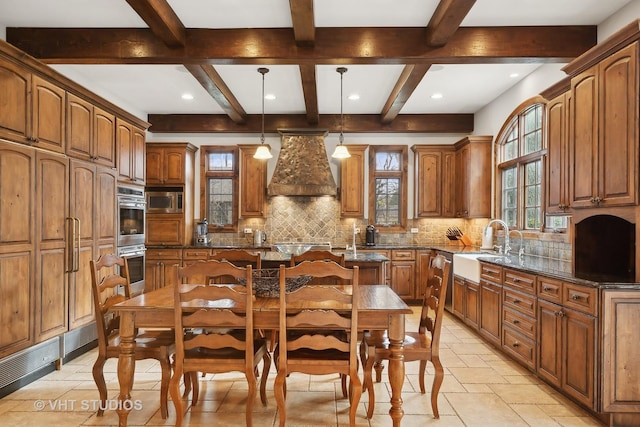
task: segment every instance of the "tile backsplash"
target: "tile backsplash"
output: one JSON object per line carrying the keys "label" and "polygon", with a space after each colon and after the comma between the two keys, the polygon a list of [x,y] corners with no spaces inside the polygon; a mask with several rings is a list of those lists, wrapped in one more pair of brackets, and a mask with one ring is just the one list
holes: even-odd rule
{"label": "tile backsplash", "polygon": [[[365,245],[365,228],[368,223],[366,219],[358,218],[340,218],[340,203],[337,198],[327,197],[273,197],[268,200],[266,218],[257,218],[241,219],[239,223],[239,233],[215,233],[210,235],[213,245],[251,245],[253,241],[251,234],[245,235],[243,229],[264,230],[267,236],[266,246],[277,242],[330,242],[335,247],[343,248],[352,243],[353,222],[362,231],[356,237],[356,244]],[[418,233],[376,233],[376,243],[380,245],[439,246],[455,243],[446,237],[446,232],[449,227],[458,227],[474,244],[480,247],[482,231],[489,219],[426,218],[408,219],[407,230],[418,229]],[[571,261],[571,245],[556,239],[542,240],[525,238],[525,250],[526,254],[567,261]],[[515,234],[511,235],[511,245],[515,252],[519,249],[519,237]],[[501,233],[497,233],[496,244],[503,244]]]}

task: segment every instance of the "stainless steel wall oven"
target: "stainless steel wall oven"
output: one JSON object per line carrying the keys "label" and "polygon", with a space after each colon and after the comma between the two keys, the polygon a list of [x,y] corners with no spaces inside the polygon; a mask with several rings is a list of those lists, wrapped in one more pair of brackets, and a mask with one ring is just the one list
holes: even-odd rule
{"label": "stainless steel wall oven", "polygon": [[145,203],[144,190],[130,187],[118,186],[118,224],[119,230],[117,246],[120,247],[134,245],[144,244],[145,240]]}
{"label": "stainless steel wall oven", "polygon": [[145,286],[145,253],[146,249],[144,245],[133,245],[131,246],[119,247],[117,255],[126,258],[129,270],[131,292],[133,296],[143,293]]}

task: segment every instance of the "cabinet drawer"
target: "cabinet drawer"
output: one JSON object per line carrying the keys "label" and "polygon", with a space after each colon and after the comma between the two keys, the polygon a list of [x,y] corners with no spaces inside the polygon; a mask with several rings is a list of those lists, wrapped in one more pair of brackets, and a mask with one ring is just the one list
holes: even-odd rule
{"label": "cabinet drawer", "polygon": [[503,327],[507,326],[535,341],[536,335],[536,323],[534,319],[528,317],[517,311],[506,308],[503,311]]}
{"label": "cabinet drawer", "polygon": [[481,278],[493,282],[498,283],[502,283],[502,275],[503,269],[499,266],[491,264],[481,263]]}
{"label": "cabinet drawer", "polygon": [[149,259],[182,259],[182,250],[177,248],[175,249],[148,249],[145,256]]}
{"label": "cabinet drawer", "polygon": [[504,280],[503,284],[506,286],[510,286],[532,295],[535,295],[536,291],[536,278],[534,275],[526,273],[504,268]]}
{"label": "cabinet drawer", "polygon": [[211,249],[184,249],[183,252],[183,257],[184,259],[188,259],[207,260],[211,254]]}
{"label": "cabinet drawer", "polygon": [[392,250],[391,253],[391,259],[394,260],[415,260],[415,251],[413,250]]}
{"label": "cabinet drawer", "polygon": [[534,318],[536,317],[537,303],[537,299],[534,297],[505,287],[503,290],[503,306],[512,308],[514,310]]}
{"label": "cabinet drawer", "polygon": [[503,350],[513,356],[517,360],[523,363],[533,369],[535,369],[535,342],[532,340],[512,330],[508,327],[504,327],[503,330],[502,344]]}
{"label": "cabinet drawer", "polygon": [[539,276],[537,286],[537,293],[538,297],[548,301],[556,303],[560,305],[562,301],[563,289],[563,282],[560,281]]}
{"label": "cabinet drawer", "polygon": [[563,292],[562,305],[566,307],[570,307],[578,311],[595,316],[597,315],[597,289],[573,284],[565,282]]}

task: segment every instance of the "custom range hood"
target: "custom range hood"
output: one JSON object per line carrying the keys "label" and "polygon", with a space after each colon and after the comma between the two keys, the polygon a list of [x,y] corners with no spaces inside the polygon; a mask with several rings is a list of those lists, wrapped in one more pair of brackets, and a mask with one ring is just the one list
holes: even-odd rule
{"label": "custom range hood", "polygon": [[329,166],[329,163],[324,141],[327,131],[315,129],[279,129],[278,131],[281,135],[282,145],[272,178],[267,189],[268,196],[321,196],[326,195],[337,196],[337,187]]}

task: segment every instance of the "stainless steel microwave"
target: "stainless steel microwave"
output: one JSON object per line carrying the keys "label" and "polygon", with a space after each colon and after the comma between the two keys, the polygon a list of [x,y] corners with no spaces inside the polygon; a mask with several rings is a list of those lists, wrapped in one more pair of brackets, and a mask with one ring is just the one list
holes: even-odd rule
{"label": "stainless steel microwave", "polygon": [[147,213],[183,213],[183,205],[184,199],[182,190],[146,191],[146,205]]}

